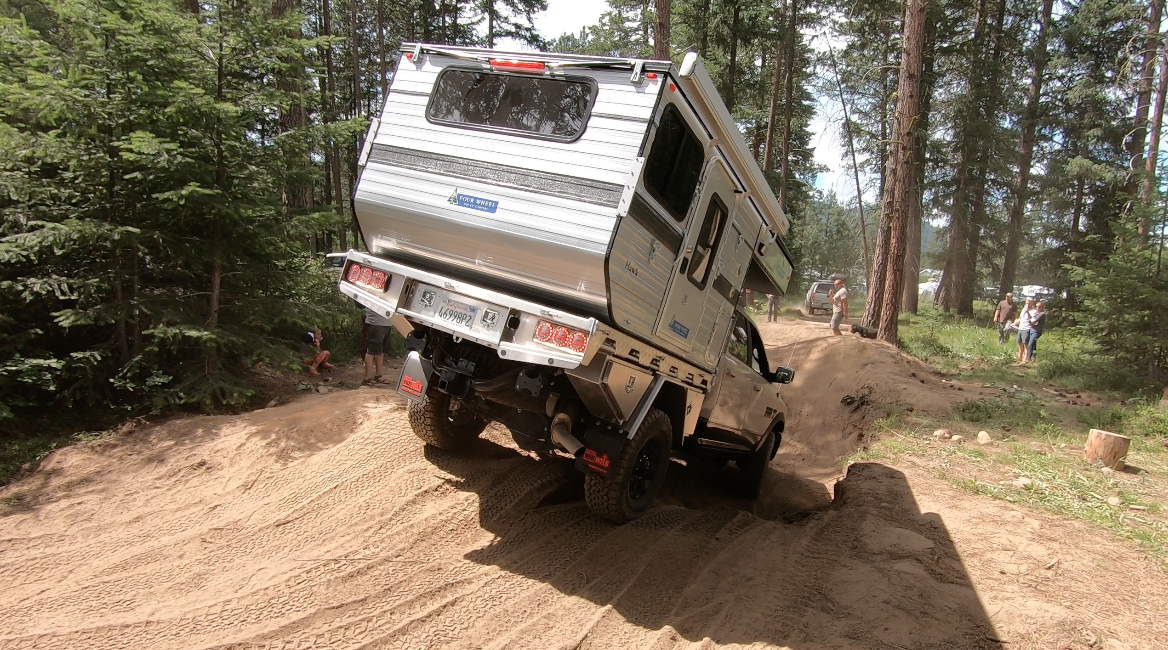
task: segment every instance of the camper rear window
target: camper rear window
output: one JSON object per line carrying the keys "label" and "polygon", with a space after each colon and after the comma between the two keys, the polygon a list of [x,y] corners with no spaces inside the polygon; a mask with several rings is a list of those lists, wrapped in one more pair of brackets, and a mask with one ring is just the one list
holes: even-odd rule
{"label": "camper rear window", "polygon": [[682,221],[686,217],[695,192],[705,157],[701,144],[687,125],[676,107],[670,104],[666,108],[659,125],[645,167],[645,184],[651,194],[667,208],[675,220]]}
{"label": "camper rear window", "polygon": [[448,68],[440,74],[430,99],[427,115],[430,121],[468,128],[506,132],[561,141],[575,141],[583,132],[596,89],[591,82]]}

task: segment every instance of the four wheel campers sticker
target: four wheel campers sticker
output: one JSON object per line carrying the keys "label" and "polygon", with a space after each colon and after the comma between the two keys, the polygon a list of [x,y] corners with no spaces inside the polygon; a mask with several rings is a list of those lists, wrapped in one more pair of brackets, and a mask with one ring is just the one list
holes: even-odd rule
{"label": "four wheel campers sticker", "polygon": [[457,187],[448,199],[448,203],[462,207],[490,213],[495,213],[499,204],[497,200],[492,200],[460,193]]}

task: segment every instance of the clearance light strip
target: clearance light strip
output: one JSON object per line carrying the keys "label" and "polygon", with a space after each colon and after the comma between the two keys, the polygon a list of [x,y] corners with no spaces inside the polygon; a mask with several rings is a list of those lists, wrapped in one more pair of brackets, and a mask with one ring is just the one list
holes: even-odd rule
{"label": "clearance light strip", "polygon": [[543,74],[547,67],[545,63],[537,61],[530,61],[499,59],[491,59],[490,64],[493,70],[498,71],[528,74]]}

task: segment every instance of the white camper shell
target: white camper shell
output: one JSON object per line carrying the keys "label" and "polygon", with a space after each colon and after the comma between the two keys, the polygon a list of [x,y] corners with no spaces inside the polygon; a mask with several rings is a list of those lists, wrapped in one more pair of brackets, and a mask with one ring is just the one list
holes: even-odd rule
{"label": "white camper shell", "polygon": [[[716,427],[719,399],[727,409],[736,401],[719,393],[717,378],[734,326],[741,345],[762,347],[754,329],[736,309],[743,289],[782,295],[790,280],[793,266],[782,240],[790,225],[696,54],[688,53],[680,67],[665,61],[517,52],[405,43],[379,120],[372,122],[359,162],[355,207],[368,253],[350,251],[340,290],[393,323],[408,339],[411,354],[399,390],[422,405],[429,393],[472,420],[499,419],[476,400],[542,413],[527,422],[505,422],[514,433],[536,439],[581,455],[602,456],[574,435],[567,446],[557,439],[557,417],[620,429],[632,439],[654,413],[666,411],[675,447],[709,427],[708,447],[736,452],[756,450],[766,431],[735,437]],[[491,375],[505,367],[518,377],[505,387],[524,398],[500,397]],[[550,396],[579,401],[579,411],[555,409]],[[782,426],[780,408],[767,406],[771,429]]]}

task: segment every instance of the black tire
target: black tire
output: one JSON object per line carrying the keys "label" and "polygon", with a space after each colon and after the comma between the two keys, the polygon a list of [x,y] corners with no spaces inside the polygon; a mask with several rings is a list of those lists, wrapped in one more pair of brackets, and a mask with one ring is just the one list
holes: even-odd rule
{"label": "black tire", "polygon": [[763,477],[772,457],[776,440],[774,432],[768,432],[761,445],[755,452],[737,461],[739,469],[735,484],[735,488],[739,495],[751,499],[757,498],[760,493]]}
{"label": "black tire", "polygon": [[424,396],[422,401],[409,400],[408,419],[415,434],[426,443],[443,450],[454,451],[463,449],[476,440],[486,427],[488,423],[457,403],[452,404],[452,397],[442,392]]}
{"label": "black tire", "polygon": [[616,524],[626,523],[648,510],[663,486],[670,461],[672,442],[672,431],[668,415],[657,409],[651,409],[633,437],[613,462],[607,477],[590,474],[585,474],[585,499],[588,506],[594,513]]}

